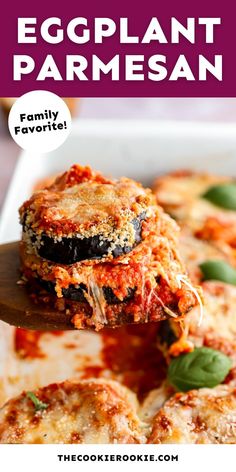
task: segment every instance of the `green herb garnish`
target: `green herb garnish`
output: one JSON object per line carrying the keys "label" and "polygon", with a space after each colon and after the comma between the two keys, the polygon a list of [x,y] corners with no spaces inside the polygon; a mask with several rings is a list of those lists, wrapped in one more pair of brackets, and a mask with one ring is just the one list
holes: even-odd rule
{"label": "green herb garnish", "polygon": [[230,358],[219,351],[205,347],[196,348],[193,352],[181,355],[176,358],[172,359],[168,369],[168,379],[171,384],[179,390],[184,392],[193,389],[197,389],[207,387],[212,388],[221,383],[227,375],[232,365]]}
{"label": "green herb garnish", "polygon": [[202,272],[204,281],[205,280],[218,280],[232,285],[236,285],[236,271],[232,266],[225,262],[220,260],[209,260],[200,264],[199,266]]}
{"label": "green herb garnish", "polygon": [[225,183],[227,184],[216,185],[209,188],[202,196],[204,198],[208,200],[212,203],[220,207],[231,210],[236,210],[236,184],[234,183]]}
{"label": "green herb garnish", "polygon": [[35,411],[42,411],[46,409],[46,408],[50,405],[39,400],[33,392],[27,392],[26,396],[32,401],[35,407]]}

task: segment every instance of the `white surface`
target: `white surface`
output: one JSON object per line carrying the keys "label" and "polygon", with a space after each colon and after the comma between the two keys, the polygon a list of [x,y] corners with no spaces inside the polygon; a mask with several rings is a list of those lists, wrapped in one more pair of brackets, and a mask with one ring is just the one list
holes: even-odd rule
{"label": "white surface", "polygon": [[[127,444],[58,444],[43,445],[37,444],[22,445],[18,443],[13,452],[12,445],[1,445],[1,460],[3,464],[7,464],[10,470],[14,470],[19,469],[19,464],[23,464],[24,472],[40,472],[43,470],[57,470],[61,472],[73,472],[76,470],[83,472],[108,472],[112,469],[113,472],[134,472],[132,471],[141,472],[145,470],[152,472],[162,471],[167,472],[197,472],[210,469],[216,472],[221,472],[226,468],[227,464],[233,464],[235,460],[236,445],[218,444],[212,444],[208,445],[202,444]],[[59,455],[62,455],[62,460],[59,462]],[[137,456],[136,461],[133,456]]]}
{"label": "white surface", "polygon": [[179,122],[133,121],[79,120],[74,123],[70,137],[60,148],[50,153],[41,155],[35,153],[23,152],[18,162],[8,193],[2,213],[0,227],[0,242],[14,241],[20,237],[20,226],[18,222],[18,207],[30,194],[35,183],[40,179],[58,173],[67,169],[74,163],[89,164],[96,169],[116,177],[123,175],[137,179],[146,185],[150,185],[156,175],[172,170],[190,168],[223,174],[236,175],[236,124],[230,124],[191,123]]}

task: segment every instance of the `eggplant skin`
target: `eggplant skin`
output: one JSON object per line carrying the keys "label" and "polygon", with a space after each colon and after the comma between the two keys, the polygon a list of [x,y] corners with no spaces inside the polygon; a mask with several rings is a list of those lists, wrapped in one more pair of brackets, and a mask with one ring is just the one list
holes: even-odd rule
{"label": "eggplant skin", "polygon": [[170,346],[178,339],[173,330],[171,327],[169,320],[163,320],[160,324],[160,326],[159,333],[158,333],[161,344],[165,344],[169,347]]}
{"label": "eggplant skin", "polygon": [[[100,259],[105,256],[108,255],[111,244],[109,241],[101,241],[99,235],[82,239],[75,237],[69,238],[63,237],[60,241],[56,241],[44,233],[41,238],[42,243],[37,251],[40,257],[56,263],[68,265],[85,260]],[[117,257],[123,254],[129,253],[133,247],[127,246],[122,247],[118,245],[112,252],[113,257]]]}
{"label": "eggplant skin", "polygon": [[[131,221],[135,231],[135,243],[131,246],[122,245],[117,244],[111,252],[111,242],[107,240],[106,241],[102,235],[96,235],[88,238],[68,237],[63,237],[58,241],[44,233],[41,236],[41,243],[37,251],[39,256],[52,262],[68,265],[85,260],[100,259],[111,253],[114,258],[127,254],[132,251],[135,246],[142,241],[142,221],[145,220],[146,214],[147,213],[143,212],[137,217]],[[31,240],[32,244],[34,244],[37,235],[32,235]],[[27,227],[23,228],[27,233]]]}
{"label": "eggplant skin", "polygon": [[121,300],[116,296],[111,288],[105,286],[104,288],[103,286],[103,291],[104,297],[109,305],[112,305],[121,303],[125,303],[131,300],[134,296],[136,289],[137,288],[133,288],[129,287],[127,290],[127,296],[122,300]]}
{"label": "eggplant skin", "polygon": [[[87,288],[84,284],[80,284],[80,285],[76,287],[71,285],[67,288],[63,288],[62,291],[63,297],[68,299],[82,303],[87,303],[87,300],[85,296],[85,292],[87,292]],[[114,293],[111,287],[104,286],[103,289],[104,298],[109,305],[112,305],[129,302],[134,296],[136,289],[129,287],[127,290],[127,296],[121,301]],[[50,293],[56,295],[55,288],[55,283],[41,279],[37,278],[37,280],[41,287]]]}

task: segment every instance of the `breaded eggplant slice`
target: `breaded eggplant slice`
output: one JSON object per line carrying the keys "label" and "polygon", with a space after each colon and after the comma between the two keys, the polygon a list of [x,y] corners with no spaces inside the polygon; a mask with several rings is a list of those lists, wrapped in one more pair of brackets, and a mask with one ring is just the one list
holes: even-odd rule
{"label": "breaded eggplant slice", "polygon": [[[83,283],[75,286],[70,284],[68,288],[62,288],[62,293],[63,297],[72,300],[79,302],[85,303],[87,299],[85,298],[88,293],[88,288]],[[135,292],[137,287],[132,288],[128,287],[127,290],[127,295],[123,299],[119,299],[115,294],[111,287],[103,286],[102,290],[104,298],[109,305],[120,304],[118,303],[126,302],[133,298]],[[56,294],[56,284],[50,281],[42,280],[44,279],[37,278],[36,282],[43,288],[50,293],[54,295]]]}
{"label": "breaded eggplant slice", "polygon": [[[60,311],[66,311],[74,324],[78,328],[92,328],[99,329],[105,326],[118,326],[129,323],[143,323],[151,321],[158,321],[170,317],[183,317],[194,306],[198,304],[195,296],[189,287],[177,277],[181,274],[186,276],[185,268],[178,254],[178,227],[175,222],[158,207],[156,207],[156,219],[151,233],[127,255],[107,261],[83,261],[69,266],[56,264],[45,260],[31,252],[25,242],[21,242],[21,257],[22,271],[29,285],[33,286],[34,296],[53,304]],[[47,291],[41,294],[39,289],[34,285],[40,283]],[[54,295],[49,294],[48,289],[50,285],[50,292],[54,289]]]}
{"label": "breaded eggplant slice", "polygon": [[[20,209],[20,218],[23,229],[23,240],[41,257],[54,262],[64,264],[71,264],[84,260],[99,259],[107,257],[114,258],[130,252],[143,238],[153,215],[153,206],[155,206],[155,199],[149,189],[144,189],[141,185],[130,179],[110,180],[93,171],[88,167],[73,165],[68,172],[57,178],[53,184],[43,190],[36,191],[28,201],[24,203]],[[147,223],[143,229],[143,222]]]}
{"label": "breaded eggplant slice", "polygon": [[197,390],[192,390],[186,393],[177,393],[167,401],[154,418],[152,426],[152,431],[147,443],[156,444],[236,444],[236,430],[235,423],[236,401],[236,389],[228,385],[221,385],[211,389],[206,388]]}
{"label": "breaded eggplant slice", "polygon": [[142,424],[137,415],[137,401],[135,395],[128,389],[122,386],[117,382],[103,379],[82,381],[74,380],[51,384],[32,393],[24,392],[19,396],[10,400],[0,411],[0,444],[32,444],[36,443],[49,444],[71,444],[75,443],[84,444],[94,443],[99,444],[115,443],[128,444],[145,442],[145,437],[142,430]]}

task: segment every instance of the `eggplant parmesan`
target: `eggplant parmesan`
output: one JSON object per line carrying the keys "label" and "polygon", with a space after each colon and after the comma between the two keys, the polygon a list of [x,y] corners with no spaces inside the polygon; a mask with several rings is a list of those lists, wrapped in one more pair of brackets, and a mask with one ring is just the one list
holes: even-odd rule
{"label": "eggplant parmesan", "polygon": [[191,220],[193,225],[195,220],[195,224],[198,224],[199,220],[204,219],[207,215],[220,212],[221,208],[214,205],[204,198],[203,197],[207,190],[213,186],[232,182],[231,178],[216,175],[185,170],[175,172],[158,177],[153,184],[153,190],[157,197],[159,204],[170,214],[179,221],[186,221]]}
{"label": "eggplant parmesan", "polygon": [[68,172],[57,178],[53,184],[43,190],[35,192],[29,200],[23,204],[20,210],[21,222],[23,226],[23,238],[34,251],[38,255],[50,261],[63,264],[72,264],[83,260],[100,259],[107,256],[114,257],[129,253],[135,245],[142,240],[142,221],[150,221],[153,213],[153,199],[150,190],[146,190],[139,184],[129,179],[123,178],[118,181],[109,180],[87,167],[83,168],[75,165]]}
{"label": "eggplant parmesan", "polygon": [[232,258],[227,256],[218,248],[206,241],[202,241],[191,235],[186,227],[182,227],[180,250],[187,267],[192,282],[200,285],[203,293],[204,305],[204,315],[201,324],[199,325],[199,312],[194,308],[187,314],[184,320],[184,325],[167,320],[160,325],[159,336],[160,345],[165,355],[178,355],[178,353],[191,350],[191,346],[199,347],[203,346],[212,348],[221,351],[232,359],[234,367],[236,363],[236,286],[215,279],[204,281],[201,269],[201,264],[210,260],[221,262],[233,263]]}
{"label": "eggplant parmesan", "polygon": [[[64,311],[77,328],[94,328],[113,327],[130,323],[146,323],[145,326],[124,326],[114,330],[103,329],[97,333],[91,331],[43,333],[17,329],[9,343],[15,346],[0,390],[2,403],[11,398],[0,411],[0,443],[217,443],[236,444],[235,412],[236,408],[236,330],[235,326],[236,286],[217,280],[203,280],[202,264],[210,260],[225,262],[236,267],[233,226],[236,213],[233,208],[234,202],[226,195],[227,208],[223,208],[218,195],[212,195],[216,186],[220,186],[220,198],[224,184],[234,183],[231,179],[187,172],[180,172],[159,178],[155,186],[158,201],[178,222],[173,221],[157,204],[151,192],[130,179],[110,180],[88,168],[74,166],[46,188],[37,191],[20,209],[23,234],[20,249],[23,278],[36,302],[41,300]],[[231,359],[233,368],[220,386],[176,393],[170,379],[168,365],[173,357],[196,348],[211,348],[223,352]],[[202,286],[205,303],[203,320],[199,326],[199,312],[195,296],[185,284],[177,282],[179,274],[186,276],[185,265],[192,283]],[[219,223],[217,231],[208,232],[211,219]],[[65,378],[74,379],[62,382]],[[221,226],[223,220],[228,224]]]}
{"label": "eggplant parmesan", "polygon": [[[233,274],[236,263],[235,253],[236,229],[236,187],[235,182],[232,178],[187,171],[180,171],[155,179],[154,190],[158,200],[169,213],[173,215],[181,227],[180,248],[181,255],[187,267],[192,283],[201,284],[205,303],[203,320],[200,327],[198,313],[193,309],[185,318],[184,327],[170,321],[165,322],[161,327],[160,332],[161,345],[165,353],[176,355],[194,348],[204,346],[219,350],[231,357],[234,367],[236,362],[236,330],[235,325],[236,293],[235,286],[229,284],[230,277],[224,280],[223,276],[224,266]],[[202,267],[206,266],[219,265],[218,278],[215,271],[205,282]]]}
{"label": "eggplant parmesan", "polygon": [[[69,171],[61,176],[48,188],[35,193],[20,209],[23,234],[20,250],[23,275],[40,300],[47,303],[52,303],[56,309],[67,313],[75,327],[80,329],[88,327],[98,330],[104,326],[118,326],[128,323],[144,323],[150,321],[158,321],[167,317],[183,317],[198,301],[189,287],[178,279],[179,275],[186,276],[185,268],[178,254],[178,226],[156,203],[151,191],[128,179],[117,181],[108,180],[87,168],[73,166]],[[84,252],[79,244],[84,241],[89,249]],[[97,236],[100,240],[100,244],[95,243]]]}
{"label": "eggplant parmesan", "polygon": [[211,389],[206,389],[192,390],[186,393],[177,393],[169,399],[159,411],[153,420],[152,431],[147,443],[156,444],[236,444],[236,420],[235,416],[236,406],[236,389],[228,385],[221,385]]}
{"label": "eggplant parmesan", "polygon": [[180,241],[179,250],[188,272],[190,280],[194,283],[198,285],[202,282],[202,273],[200,267],[202,263],[209,260],[220,261],[224,261],[233,266],[236,262],[232,254],[228,253],[225,253],[222,247],[213,245],[210,241],[200,239],[193,235],[191,229],[187,226],[181,223]]}
{"label": "eggplant parmesan", "polygon": [[197,238],[202,240],[209,241],[222,251],[229,257],[234,258],[234,265],[236,262],[236,184],[233,178],[203,173],[198,173],[190,171],[180,171],[160,177],[154,182],[153,190],[157,197],[158,203],[181,224],[188,227]]}
{"label": "eggplant parmesan", "polygon": [[115,444],[163,444],[178,443],[209,444],[236,444],[235,414],[236,408],[236,388],[229,385],[223,385],[210,389],[191,390],[186,393],[179,393],[173,394],[173,390],[166,385],[150,392],[143,404],[139,404],[135,395],[128,389],[115,381],[100,379],[91,379],[87,380],[68,380],[61,383],[55,383],[34,391],[25,391],[17,397],[11,399],[0,409],[0,444],[100,444],[104,443]]}
{"label": "eggplant parmesan", "polygon": [[[233,363],[232,367],[236,367],[236,287],[217,281],[207,281],[202,284],[205,304],[204,309],[204,316],[201,324],[199,326],[199,316],[195,308],[186,316],[184,322],[188,341],[195,347],[199,347],[203,346],[212,348],[220,351],[230,357]],[[179,340],[183,339],[184,335],[179,324],[168,320],[162,324],[159,333],[159,338],[166,354],[169,349],[169,353],[175,354],[175,344]],[[183,352],[185,349],[185,345],[183,345]]]}
{"label": "eggplant parmesan", "polygon": [[80,381],[72,380],[57,384],[52,384],[33,392],[24,392],[19,396],[10,400],[0,411],[0,443],[6,444],[38,443],[42,444],[51,443],[57,444],[84,443],[94,443],[98,444],[105,443],[144,443],[145,439],[142,424],[137,415],[137,401],[135,395],[130,391],[115,381],[93,380]]}

